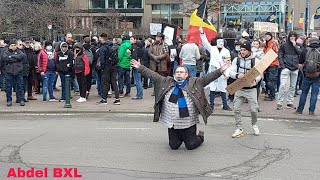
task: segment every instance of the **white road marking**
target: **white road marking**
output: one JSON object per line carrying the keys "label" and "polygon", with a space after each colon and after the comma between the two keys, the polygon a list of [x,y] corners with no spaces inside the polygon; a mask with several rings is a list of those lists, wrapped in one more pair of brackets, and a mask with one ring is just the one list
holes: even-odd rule
{"label": "white road marking", "polygon": [[309,124],[313,122],[309,121],[301,120],[296,120],[282,119],[268,118],[258,118],[258,120],[263,121],[268,121],[283,122],[291,122],[300,123],[304,123]]}
{"label": "white road marking", "polygon": [[131,114],[126,114],[129,116],[153,116],[153,114],[149,114],[137,113],[133,113]]}
{"label": "white road marking", "polygon": [[30,127],[11,127],[9,128],[4,128],[2,129],[15,130],[29,130],[34,128]]}
{"label": "white road marking", "polygon": [[105,127],[107,128],[95,128],[98,130],[151,130],[151,128],[111,128]]}
{"label": "white road marking", "polygon": [[77,114],[63,113],[24,113],[20,114],[18,113],[14,115],[21,116],[73,116]]}
{"label": "white road marking", "polygon": [[275,136],[290,137],[300,137],[304,138],[306,136],[298,135],[294,135],[284,134],[280,134],[266,133],[259,133],[262,135],[268,135]]}

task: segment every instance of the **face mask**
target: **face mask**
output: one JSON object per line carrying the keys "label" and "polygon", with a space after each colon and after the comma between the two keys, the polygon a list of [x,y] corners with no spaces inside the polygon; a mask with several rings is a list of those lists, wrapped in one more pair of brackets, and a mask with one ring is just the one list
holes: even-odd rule
{"label": "face mask", "polygon": [[47,51],[51,51],[52,50],[52,46],[47,46],[46,49]]}
{"label": "face mask", "polygon": [[75,51],[77,55],[80,51],[81,50],[75,50]]}
{"label": "face mask", "polygon": [[240,52],[240,47],[236,47],[235,50],[238,52]]}
{"label": "face mask", "polygon": [[219,48],[223,48],[224,46],[224,40],[222,39],[217,39],[217,47]]}
{"label": "face mask", "polygon": [[160,41],[154,41],[156,42],[153,44],[158,45],[160,44]]}
{"label": "face mask", "polygon": [[257,51],[258,49],[256,47],[252,47],[252,51]]}

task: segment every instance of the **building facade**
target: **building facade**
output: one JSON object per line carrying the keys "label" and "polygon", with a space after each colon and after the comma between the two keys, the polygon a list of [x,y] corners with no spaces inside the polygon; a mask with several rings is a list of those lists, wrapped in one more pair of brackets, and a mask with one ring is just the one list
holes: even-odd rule
{"label": "building facade", "polygon": [[[70,14],[69,26],[71,31],[87,34],[91,32],[95,35],[106,31],[110,34],[117,35],[130,31],[134,34],[141,34],[145,35],[149,33],[149,23],[167,23],[178,26],[183,30],[182,34],[186,34],[189,24],[189,15],[196,6],[191,0],[178,0],[174,1],[170,0],[66,0],[67,6],[72,7]],[[287,30],[294,29],[301,33],[311,31],[307,25],[302,29],[298,27],[299,18],[307,16],[306,9],[307,1],[297,0],[253,0],[249,1],[241,0],[237,0],[236,3],[221,5],[220,11],[208,13],[212,20],[218,31],[222,32],[225,21],[232,21],[241,20],[242,26],[248,26],[248,22],[265,21],[272,13],[276,13],[276,21],[279,25],[279,30],[283,32]],[[320,5],[319,0],[308,0],[310,5],[309,13],[313,14]],[[316,20],[314,25],[317,32],[320,28],[320,20]],[[286,19],[291,12],[294,12],[291,23]]]}

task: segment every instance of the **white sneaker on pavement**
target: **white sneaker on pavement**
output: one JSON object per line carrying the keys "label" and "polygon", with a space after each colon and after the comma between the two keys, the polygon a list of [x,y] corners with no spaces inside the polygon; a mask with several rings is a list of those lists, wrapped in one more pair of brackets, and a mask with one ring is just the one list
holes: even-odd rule
{"label": "white sneaker on pavement", "polygon": [[237,138],[245,136],[244,135],[244,133],[242,129],[236,129],[234,133],[232,134],[232,138]]}
{"label": "white sneaker on pavement", "polygon": [[77,102],[82,103],[82,102],[86,102],[86,98],[80,97],[77,101],[76,99]]}
{"label": "white sneaker on pavement", "polygon": [[252,126],[253,132],[254,130],[254,135],[259,136],[260,134],[260,132],[258,126],[256,124]]}

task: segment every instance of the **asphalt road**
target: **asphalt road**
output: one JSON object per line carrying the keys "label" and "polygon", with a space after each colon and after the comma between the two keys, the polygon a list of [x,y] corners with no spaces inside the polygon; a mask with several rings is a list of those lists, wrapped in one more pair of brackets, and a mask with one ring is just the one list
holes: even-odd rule
{"label": "asphalt road", "polygon": [[1,114],[0,119],[0,179],[16,179],[7,177],[10,168],[20,168],[27,170],[33,167],[37,169],[48,168],[48,177],[39,179],[53,179],[53,168],[77,168],[78,172],[83,177],[78,179],[96,180],[119,179],[181,179],[186,180],[201,179],[243,179],[280,180],[320,179],[320,145],[319,141],[320,133],[320,121],[311,121],[307,120],[291,121],[284,119],[259,119],[261,136],[253,136],[249,118],[243,119],[246,136],[234,139],[230,137],[235,128],[234,118],[230,117],[210,117],[208,125],[200,124],[197,128],[205,131],[205,143],[200,147],[192,151],[186,150],[183,144],[178,150],[171,150],[168,145],[167,129],[162,123],[152,123],[152,115],[148,114],[18,114]]}

